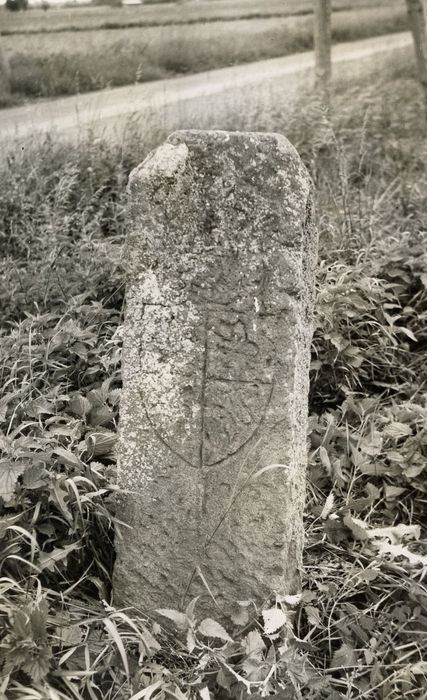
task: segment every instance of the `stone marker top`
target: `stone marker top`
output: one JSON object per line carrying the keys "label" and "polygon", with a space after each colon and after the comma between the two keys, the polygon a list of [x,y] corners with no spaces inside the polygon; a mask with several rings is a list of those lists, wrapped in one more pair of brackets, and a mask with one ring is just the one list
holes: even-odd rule
{"label": "stone marker top", "polygon": [[[311,180],[296,150],[286,138],[279,134],[189,130],[175,132],[131,173],[129,184],[131,229],[127,239],[126,254],[129,276],[145,274],[150,268],[179,281],[180,289],[185,290],[188,285],[197,286],[198,272],[203,278],[203,285],[211,303],[225,303],[220,272],[225,274],[226,302],[233,307],[253,306],[254,300],[241,295],[241,277],[253,274],[255,265],[259,268],[260,256],[265,270],[276,267],[276,256],[283,257],[278,272],[292,285],[290,272],[300,267],[297,257],[304,250],[307,219],[310,215],[310,200]],[[281,293],[275,298],[272,286],[269,299],[264,299],[265,312],[280,311]],[[314,266],[314,251],[304,251],[305,265]],[[230,299],[230,281],[235,282],[234,299]],[[230,259],[233,255],[238,263],[234,270],[230,269]],[[159,302],[157,285],[153,289],[153,301]],[[140,220],[147,214],[149,219],[141,231]],[[172,293],[175,303],[178,290],[175,283]],[[261,192],[259,177],[261,171],[263,175]],[[296,287],[304,280],[294,279]],[[277,278],[278,289],[283,282]],[[282,254],[286,247],[286,259]]]}

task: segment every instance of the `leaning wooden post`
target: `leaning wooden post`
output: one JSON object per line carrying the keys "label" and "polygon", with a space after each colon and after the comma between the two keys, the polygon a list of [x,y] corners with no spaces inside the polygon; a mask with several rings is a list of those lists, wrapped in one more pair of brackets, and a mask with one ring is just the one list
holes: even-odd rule
{"label": "leaning wooden post", "polygon": [[[302,556],[309,356],[312,322],[316,237],[311,218],[311,181],[294,148],[282,135],[260,133],[177,131],[132,172],[129,187],[129,228],[126,251],[128,269],[126,318],[124,323],[123,388],[120,419],[119,464],[120,485],[128,491],[117,514],[133,528],[123,530],[118,540],[114,582],[116,604],[132,604],[142,609],[179,608],[200,594],[199,608],[225,620],[233,601],[252,599],[258,604],[272,594],[297,591]],[[219,614],[202,580],[202,576],[223,612]]]}
{"label": "leaning wooden post", "polygon": [[426,114],[427,118],[427,43],[426,20],[424,9],[423,0],[406,0],[408,18],[410,29],[412,33],[417,67],[418,77],[423,90]]}
{"label": "leaning wooden post", "polygon": [[7,104],[8,99],[10,95],[10,71],[8,61],[0,43],[0,106]]}
{"label": "leaning wooden post", "polygon": [[314,39],[315,61],[315,85],[318,96],[325,108],[329,109],[330,103],[330,87],[332,70],[331,53],[331,42],[332,38],[331,31],[331,0],[314,0]]}

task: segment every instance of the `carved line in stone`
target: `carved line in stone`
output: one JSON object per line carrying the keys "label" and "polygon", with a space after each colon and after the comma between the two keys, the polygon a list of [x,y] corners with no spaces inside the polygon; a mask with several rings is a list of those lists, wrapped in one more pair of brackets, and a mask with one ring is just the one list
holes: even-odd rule
{"label": "carved line in stone", "polygon": [[[147,420],[157,438],[173,455],[184,462],[189,466],[195,468],[200,468],[205,466],[212,467],[218,466],[231,457],[236,455],[245,448],[254,437],[263,424],[268,408],[271,402],[274,386],[274,381],[267,385],[271,386],[268,398],[263,410],[259,421],[252,432],[244,442],[233,451],[226,454],[226,456],[208,465],[203,465],[203,455],[201,450],[201,463],[195,464],[182,455],[179,451],[172,447],[166,439],[162,435],[155,426],[142,396],[142,392],[139,393]],[[257,381],[252,383],[256,385]]]}
{"label": "carved line in stone", "polygon": [[[274,383],[272,382],[268,384],[271,388],[270,389],[269,396],[262,413],[259,421],[252,432],[244,442],[232,452],[227,453],[225,457],[209,465],[213,467],[219,465],[225,461],[229,458],[239,453],[239,451],[243,450],[256,434],[264,421],[268,408],[271,402],[274,385]],[[254,386],[257,382],[253,382]]]}
{"label": "carved line in stone", "polygon": [[[258,380],[231,379],[225,377],[209,376],[208,367],[209,345],[208,341],[209,319],[209,309],[205,315],[204,324],[204,334],[203,338],[204,352],[203,351],[204,358],[202,372],[202,378],[200,398],[201,420],[201,428],[199,454],[198,464],[195,464],[169,443],[169,442],[156,427],[140,391],[141,402],[148,422],[158,440],[176,457],[188,465],[194,468],[202,468],[205,466],[214,467],[221,464],[244,449],[253,438],[263,423],[268,407],[271,402],[272,394],[274,385],[273,381],[269,382]],[[237,448],[220,459],[207,465],[204,464],[205,441],[206,437],[205,432],[205,413],[206,409],[205,400],[207,382],[212,380],[221,382],[253,385],[270,386],[270,391],[260,419],[249,436]],[[146,306],[161,306],[165,308],[169,308],[168,304],[144,302],[142,306],[142,317]],[[153,374],[153,372],[145,370],[140,366],[140,372],[143,374]],[[216,332],[216,334],[220,339],[222,335]],[[246,340],[248,340],[247,334],[245,328]],[[256,343],[250,343],[256,346],[257,347]]]}
{"label": "carved line in stone", "polygon": [[265,381],[257,379],[255,380],[236,379],[232,379],[227,377],[221,377],[214,375],[208,375],[207,379],[226,383],[230,383],[245,384],[256,385],[271,386],[273,382],[269,381]]}
{"label": "carved line in stone", "polygon": [[156,428],[152,420],[148,410],[142,397],[142,393],[140,391],[139,393],[146,417],[155,435],[162,444],[173,454],[178,458],[185,462],[188,466],[193,467],[198,467],[188,460],[170,445]]}

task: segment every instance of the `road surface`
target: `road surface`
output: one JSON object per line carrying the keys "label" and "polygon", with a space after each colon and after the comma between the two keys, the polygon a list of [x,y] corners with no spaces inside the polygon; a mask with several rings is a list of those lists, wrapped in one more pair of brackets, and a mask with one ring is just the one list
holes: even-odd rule
{"label": "road surface", "polygon": [[[138,124],[138,128],[165,133],[178,128],[255,128],[268,128],[268,119],[275,110],[292,108],[301,90],[312,85],[314,60],[313,51],[160,81],[109,89],[53,100],[40,101],[23,106],[0,110],[0,148],[4,152],[23,143],[29,138],[39,139],[48,133],[54,133],[70,140],[81,139],[89,130],[96,136],[121,136],[130,120]],[[368,77],[378,74],[397,57],[407,54],[411,41],[409,33],[400,33],[335,45],[333,49],[334,80],[347,82],[361,75]]]}

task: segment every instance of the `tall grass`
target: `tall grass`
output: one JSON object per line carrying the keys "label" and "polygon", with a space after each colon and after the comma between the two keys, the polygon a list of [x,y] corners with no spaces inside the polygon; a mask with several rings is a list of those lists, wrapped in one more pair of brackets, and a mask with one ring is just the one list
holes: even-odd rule
{"label": "tall grass", "polygon": [[11,700],[144,698],[245,698],[247,688],[288,698],[395,700],[423,697],[427,675],[425,662],[427,631],[425,480],[427,449],[427,293],[426,288],[427,172],[422,98],[415,81],[404,73],[367,88],[358,85],[336,96],[330,121],[313,103],[285,123],[275,115],[274,128],[291,138],[310,169],[316,185],[320,252],[316,332],[313,339],[310,406],[310,462],[306,525],[305,571],[301,597],[271,601],[278,621],[277,635],[267,631],[260,611],[244,605],[237,609],[231,642],[208,636],[213,627],[200,627],[196,601],[181,615],[170,613],[178,625],[174,635],[138,610],[117,611],[111,604],[110,587],[114,509],[114,442],[119,406],[123,272],[120,252],[124,234],[125,185],[129,171],[156,141],[156,135],[132,134],[118,147],[97,139],[72,149],[50,141],[13,155],[2,171],[0,206],[1,265],[0,398],[0,491],[0,689]]}

